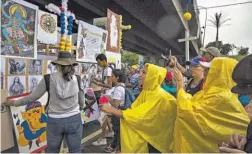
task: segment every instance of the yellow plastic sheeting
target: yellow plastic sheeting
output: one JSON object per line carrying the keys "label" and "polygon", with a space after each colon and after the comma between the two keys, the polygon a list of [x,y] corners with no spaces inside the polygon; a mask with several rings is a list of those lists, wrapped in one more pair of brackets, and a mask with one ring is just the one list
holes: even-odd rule
{"label": "yellow plastic sheeting", "polygon": [[246,130],[249,122],[248,116],[241,104],[238,100],[237,95],[231,93],[231,89],[235,84],[231,78],[232,74],[234,68],[238,61],[228,58],[215,58],[212,62],[207,78],[202,90],[192,97],[191,95],[186,93],[183,89],[180,89],[177,96],[177,118],[175,124],[174,132],[175,148],[175,152],[191,153],[190,152],[198,153],[196,152],[219,152],[217,144],[224,142],[228,140],[231,134],[235,133],[242,134],[246,134]]}
{"label": "yellow plastic sheeting", "polygon": [[148,153],[148,143],[163,153],[170,152],[169,147],[173,140],[173,132],[176,110],[175,98],[171,95],[166,92],[161,88],[161,84],[166,76],[166,69],[148,63],[148,69],[144,83],[142,92],[137,99],[132,105],[132,109],[128,109],[123,112],[123,118],[121,121],[121,149],[123,153]]}

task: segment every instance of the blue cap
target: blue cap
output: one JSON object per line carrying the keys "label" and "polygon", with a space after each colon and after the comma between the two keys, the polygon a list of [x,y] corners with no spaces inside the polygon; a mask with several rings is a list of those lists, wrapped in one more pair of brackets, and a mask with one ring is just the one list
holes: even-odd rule
{"label": "blue cap", "polygon": [[206,62],[206,59],[199,56],[198,56],[194,58],[190,61],[190,65],[200,65],[200,60],[202,62]]}

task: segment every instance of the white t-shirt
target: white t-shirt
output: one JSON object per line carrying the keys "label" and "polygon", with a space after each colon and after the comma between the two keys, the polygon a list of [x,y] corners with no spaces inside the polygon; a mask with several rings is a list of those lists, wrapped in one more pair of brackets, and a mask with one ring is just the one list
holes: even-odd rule
{"label": "white t-shirt", "polygon": [[107,78],[112,76],[112,69],[111,68],[107,66],[104,70],[103,73],[103,80],[105,84],[108,84],[108,82]]}
{"label": "white t-shirt", "polygon": [[114,89],[114,90],[112,94],[112,99],[115,100],[120,100],[120,106],[124,106],[125,100],[125,88],[121,86],[116,86]]}

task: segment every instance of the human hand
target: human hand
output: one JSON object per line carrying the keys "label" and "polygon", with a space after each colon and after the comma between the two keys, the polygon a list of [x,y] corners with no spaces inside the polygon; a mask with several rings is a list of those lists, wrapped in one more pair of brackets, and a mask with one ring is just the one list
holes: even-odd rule
{"label": "human hand", "polygon": [[106,97],[110,103],[112,100],[110,96],[106,95]]}
{"label": "human hand", "polygon": [[100,106],[99,104],[100,110],[105,112],[110,113],[111,109],[111,107],[107,104],[101,104]]}
{"label": "human hand", "polygon": [[246,138],[247,137],[243,135],[233,134],[232,134],[228,142],[228,145],[233,148],[236,148],[242,150],[247,141]]}
{"label": "human hand", "polygon": [[177,90],[181,89],[179,88],[184,88],[185,87],[184,84],[183,76],[181,72],[176,68],[174,68],[173,72],[172,70],[173,75],[173,79],[174,78],[176,82]]}
{"label": "human hand", "polygon": [[15,100],[9,100],[7,98],[5,102],[3,102],[4,105],[9,106],[14,106],[15,102]]}
{"label": "human hand", "polygon": [[222,153],[246,153],[244,151],[236,149],[233,149],[228,147],[224,147],[220,146],[219,148],[219,152]]}
{"label": "human hand", "polygon": [[252,103],[249,103],[245,108],[246,111],[249,117],[251,122],[252,122]]}
{"label": "human hand", "polygon": [[176,67],[177,59],[175,56],[171,56],[167,57],[169,58],[169,64],[168,64],[171,68]]}

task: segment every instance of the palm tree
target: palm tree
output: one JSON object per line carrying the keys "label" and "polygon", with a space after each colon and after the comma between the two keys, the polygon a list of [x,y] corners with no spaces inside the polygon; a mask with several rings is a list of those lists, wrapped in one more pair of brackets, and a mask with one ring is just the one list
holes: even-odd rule
{"label": "palm tree", "polygon": [[210,24],[211,23],[210,27],[211,26],[216,28],[216,36],[215,45],[218,49],[219,48],[218,46],[219,42],[218,44],[219,40],[219,29],[224,26],[225,26],[225,24],[226,22],[232,20],[226,16],[228,15],[223,14],[222,12],[218,13],[216,12],[214,16],[211,17],[211,19],[209,19]]}

